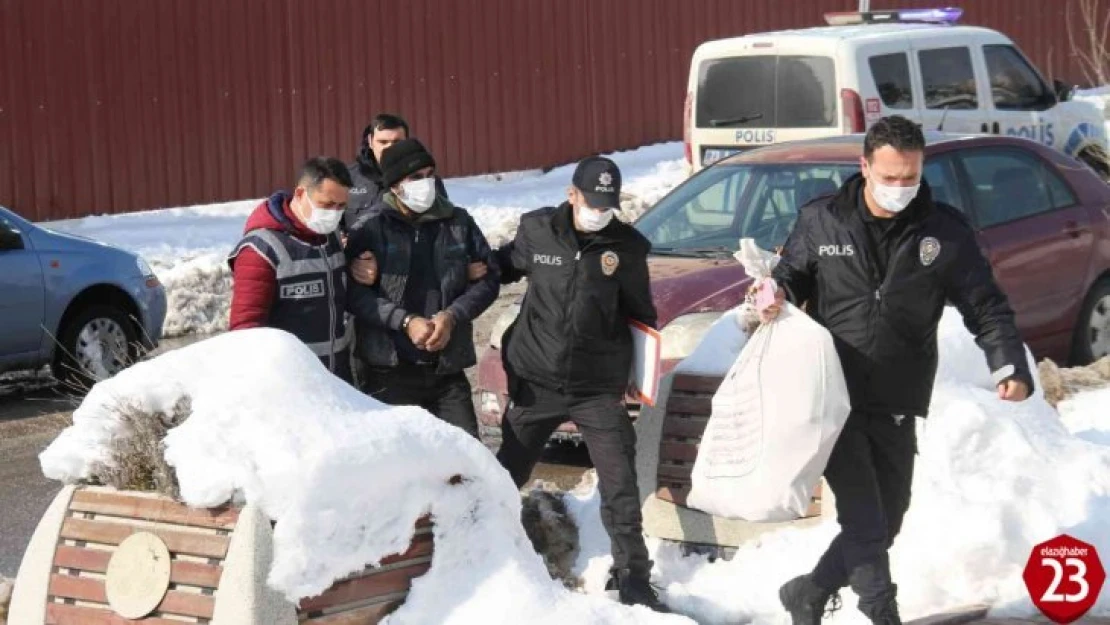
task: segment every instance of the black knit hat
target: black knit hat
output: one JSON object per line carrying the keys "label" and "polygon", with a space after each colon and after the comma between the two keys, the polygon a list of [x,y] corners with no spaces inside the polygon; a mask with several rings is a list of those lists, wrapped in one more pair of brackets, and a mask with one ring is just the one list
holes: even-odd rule
{"label": "black knit hat", "polygon": [[384,150],[382,154],[380,166],[382,173],[382,180],[386,188],[391,188],[408,176],[427,167],[435,167],[435,161],[432,156],[418,140],[409,138],[397,142]]}

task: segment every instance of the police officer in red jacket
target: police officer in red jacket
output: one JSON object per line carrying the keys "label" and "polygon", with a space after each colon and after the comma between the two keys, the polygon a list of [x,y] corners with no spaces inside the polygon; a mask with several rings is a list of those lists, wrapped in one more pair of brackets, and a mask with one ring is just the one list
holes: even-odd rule
{"label": "police officer in red jacket", "polygon": [[[258,327],[271,327],[285,330],[301,339],[335,375],[350,383],[350,337],[345,319],[348,267],[336,230],[346,208],[351,179],[345,164],[335,158],[314,157],[303,164],[293,193],[278,191],[257,207],[247,220],[242,238],[228,258],[234,276],[229,329],[236,330]],[[351,273],[360,283],[372,284],[376,279],[376,263],[354,260]]]}

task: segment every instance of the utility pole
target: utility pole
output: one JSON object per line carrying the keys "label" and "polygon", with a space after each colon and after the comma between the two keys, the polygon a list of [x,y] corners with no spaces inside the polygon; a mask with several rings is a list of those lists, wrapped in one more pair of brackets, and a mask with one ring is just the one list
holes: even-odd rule
{"label": "utility pole", "polygon": [[859,13],[866,13],[870,11],[870,0],[859,0]]}

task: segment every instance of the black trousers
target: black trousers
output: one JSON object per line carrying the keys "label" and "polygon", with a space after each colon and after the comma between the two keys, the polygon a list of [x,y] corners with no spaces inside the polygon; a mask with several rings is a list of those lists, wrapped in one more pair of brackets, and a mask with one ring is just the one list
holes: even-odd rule
{"label": "black trousers", "polygon": [[583,437],[592,462],[597,472],[601,500],[600,517],[611,541],[615,569],[630,569],[635,575],[650,576],[651,565],[642,532],[642,518],[635,466],[635,432],[621,395],[570,396],[521,380],[510,381],[512,404],[502,421],[502,443],[496,457],[520,488],[526,483],[547,441],[558,426],[569,419],[576,424]]}
{"label": "black trousers", "polygon": [[899,419],[887,414],[877,414],[852,411],[833,449],[824,475],[834,495],[841,530],[820,559],[813,573],[815,583],[831,592],[850,585],[861,599],[861,608],[882,601],[894,592],[890,574],[888,551],[901,528],[904,516],[909,507],[915,457],[917,450],[915,417],[909,416]]}
{"label": "black trousers", "polygon": [[363,378],[361,391],[384,403],[395,406],[406,405],[420,406],[442,420],[458,427],[479,439],[477,418],[473,402],[471,386],[464,373],[446,374],[436,373],[434,366],[424,366],[409,364],[402,364],[395,367],[382,367],[366,366],[359,372]]}

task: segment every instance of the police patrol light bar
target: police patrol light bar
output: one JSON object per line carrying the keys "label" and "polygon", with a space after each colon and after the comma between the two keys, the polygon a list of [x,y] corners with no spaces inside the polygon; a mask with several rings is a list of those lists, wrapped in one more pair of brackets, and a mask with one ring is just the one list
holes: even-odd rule
{"label": "police patrol light bar", "polygon": [[917,22],[944,24],[952,24],[958,21],[964,10],[954,7],[944,8],[891,10],[842,12],[832,12],[823,14],[828,25],[848,25],[868,23]]}

